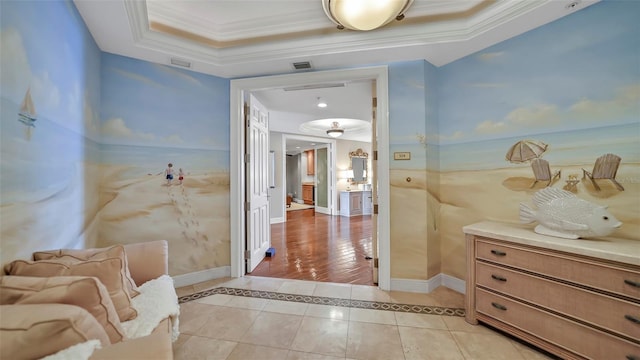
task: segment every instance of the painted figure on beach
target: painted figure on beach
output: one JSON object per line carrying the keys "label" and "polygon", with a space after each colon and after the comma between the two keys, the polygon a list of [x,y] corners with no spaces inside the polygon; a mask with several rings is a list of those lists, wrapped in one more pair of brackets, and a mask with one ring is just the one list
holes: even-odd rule
{"label": "painted figure on beach", "polygon": [[178,176],[179,184],[182,185],[184,178],[184,173],[182,168],[180,168],[178,174]]}
{"label": "painted figure on beach", "polygon": [[165,170],[165,177],[167,181],[167,185],[171,185],[171,183],[173,179],[173,164],[171,163],[169,163],[167,168]]}

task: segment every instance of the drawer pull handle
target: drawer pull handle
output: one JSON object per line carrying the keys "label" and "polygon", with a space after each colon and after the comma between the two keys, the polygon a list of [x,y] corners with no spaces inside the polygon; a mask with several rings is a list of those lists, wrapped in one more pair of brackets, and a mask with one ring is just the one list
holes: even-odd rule
{"label": "drawer pull handle", "polygon": [[626,319],[637,324],[640,324],[640,318],[630,315],[629,316],[628,314],[624,316]]}
{"label": "drawer pull handle", "polygon": [[633,355],[626,355],[626,359],[629,360],[640,360],[640,357]]}
{"label": "drawer pull handle", "polygon": [[491,250],[491,253],[497,256],[506,256],[506,252],[501,251],[497,250],[493,249],[495,250]]}
{"label": "drawer pull handle", "polygon": [[500,310],[506,311],[507,309],[508,308],[503,305],[499,304],[495,302],[491,302],[492,306]]}
{"label": "drawer pull handle", "polygon": [[640,288],[640,282],[635,281],[626,279],[625,278],[624,282],[629,285]]}
{"label": "drawer pull handle", "polygon": [[493,274],[490,276],[494,279],[499,281],[506,282],[507,280],[506,278],[498,275]]}

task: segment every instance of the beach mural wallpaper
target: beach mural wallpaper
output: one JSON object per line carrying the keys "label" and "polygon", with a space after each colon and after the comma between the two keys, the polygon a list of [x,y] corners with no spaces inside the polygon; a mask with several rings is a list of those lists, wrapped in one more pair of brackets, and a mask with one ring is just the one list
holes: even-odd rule
{"label": "beach mural wallpaper", "polygon": [[100,52],[71,2],[26,2],[2,1],[0,14],[1,35],[0,68],[1,95],[0,100],[0,249],[2,264],[14,258],[28,258],[34,250],[92,246],[96,243],[97,226],[99,167],[99,148],[98,113],[100,105]]}
{"label": "beach mural wallpaper", "polygon": [[[607,2],[597,4],[572,15],[436,69],[436,75],[430,77],[431,64],[418,62],[390,65],[390,129],[392,278],[427,279],[441,272],[464,280],[466,276],[464,225],[484,220],[494,220],[520,224],[519,203],[531,204],[533,193],[548,186],[569,191],[582,199],[596,204],[609,206],[608,211],[623,223],[610,236],[640,241],[640,64],[640,26],[635,15],[640,11],[640,2]],[[591,180],[589,176],[599,169],[609,169],[601,172],[612,179]],[[395,152],[411,152],[411,160],[393,160]],[[435,109],[438,122],[428,113]],[[533,229],[533,225],[519,225]]]}
{"label": "beach mural wallpaper", "polygon": [[[434,67],[423,61],[389,64],[389,77],[390,165],[390,190],[391,278],[398,279],[425,280],[439,273],[440,267],[438,238],[434,230],[438,208],[433,195],[428,190],[436,189],[437,181],[427,182],[428,169],[434,170],[437,178],[437,161],[434,163],[427,158],[428,146],[425,136],[428,122],[436,123],[436,120],[427,104],[431,104],[432,92],[428,89],[435,86]],[[400,160],[394,160],[395,153],[409,153],[410,157],[404,157]]]}
{"label": "beach mural wallpaper", "polygon": [[0,231],[2,264],[16,258],[28,258],[33,251],[46,249],[97,247],[162,239],[170,241],[170,275],[177,275],[229,265],[229,80],[109,54],[99,50],[71,1],[28,2],[2,2],[1,96]]}
{"label": "beach mural wallpaper", "polygon": [[165,239],[169,241],[171,276],[230,265],[229,147],[229,80],[105,53],[102,57],[102,100],[100,123],[102,138],[100,146],[103,177],[100,186],[100,215],[99,238],[102,245]]}
{"label": "beach mural wallpaper", "polygon": [[[391,276],[395,279],[427,280],[441,272],[464,280],[466,272],[463,226],[486,219],[519,223],[519,202],[530,203],[535,192],[546,187],[565,189],[588,202],[603,205],[623,224],[610,235],[640,241],[640,28],[635,15],[640,12],[640,2],[603,1],[559,20],[438,68],[422,60],[389,64],[391,255]],[[178,275],[229,265],[229,80],[100,52],[71,1],[30,2],[2,1],[1,6],[0,183],[0,254],[3,263],[17,257],[27,257],[35,250],[69,247],[77,248],[164,239],[170,242],[170,275]],[[512,147],[524,146],[532,153],[519,160]],[[610,179],[592,180],[599,168],[608,168]],[[408,153],[410,157],[394,161],[394,153]]]}
{"label": "beach mural wallpaper", "polygon": [[[438,100],[439,134],[431,140],[439,143],[441,180],[440,194],[441,222],[439,229],[442,255],[442,272],[461,279],[465,278],[465,244],[461,226],[487,219],[519,223],[519,202],[531,204],[533,193],[548,186],[569,191],[581,199],[600,205],[609,205],[608,210],[623,224],[610,235],[640,241],[640,50],[640,26],[635,15],[640,11],[640,2],[604,2],[596,4],[570,16],[501,43],[438,69]],[[584,171],[593,173],[598,159],[611,153],[622,159],[618,165],[608,164],[621,188],[612,180],[590,180]],[[542,178],[535,185],[536,173]],[[521,159],[517,150],[523,150]]]}

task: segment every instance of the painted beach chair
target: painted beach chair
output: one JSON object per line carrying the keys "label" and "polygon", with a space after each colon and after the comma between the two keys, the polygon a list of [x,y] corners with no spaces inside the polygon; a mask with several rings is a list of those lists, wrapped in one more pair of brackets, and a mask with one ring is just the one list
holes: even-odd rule
{"label": "painted beach chair", "polygon": [[617,171],[621,161],[620,157],[614,154],[608,153],[597,158],[591,173],[583,168],[583,179],[588,176],[597,191],[602,190],[595,180],[602,179],[607,179],[613,182],[617,189],[624,192],[624,187],[619,183],[615,179]]}
{"label": "painted beach chair", "polygon": [[557,170],[556,172],[552,174],[548,161],[538,158],[532,160],[531,164],[535,177],[535,181],[531,184],[530,188],[534,187],[538,181],[547,181],[547,186],[551,185],[554,179],[561,177],[561,170]]}

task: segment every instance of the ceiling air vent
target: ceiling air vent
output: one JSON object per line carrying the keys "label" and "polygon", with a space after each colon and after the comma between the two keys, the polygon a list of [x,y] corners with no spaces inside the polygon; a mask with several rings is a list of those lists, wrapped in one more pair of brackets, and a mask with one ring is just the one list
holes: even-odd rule
{"label": "ceiling air vent", "polygon": [[295,69],[298,70],[306,70],[311,69],[311,65],[310,62],[306,61],[307,62],[296,62],[292,64]]}
{"label": "ceiling air vent", "polygon": [[172,65],[179,66],[187,68],[190,68],[191,66],[191,62],[188,61],[175,58],[171,58],[170,62]]}

